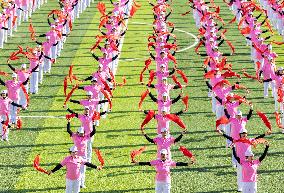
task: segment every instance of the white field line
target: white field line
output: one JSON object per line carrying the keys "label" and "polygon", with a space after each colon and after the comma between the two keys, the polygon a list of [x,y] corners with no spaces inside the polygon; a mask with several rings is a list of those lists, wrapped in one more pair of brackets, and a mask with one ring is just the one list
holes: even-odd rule
{"label": "white field line", "polygon": [[38,116],[34,115],[36,116],[18,116],[21,118],[41,118],[48,119],[46,118],[53,119],[64,119],[67,117],[63,116]]}
{"label": "white field line", "polygon": [[[186,34],[194,38],[195,40],[195,42],[193,44],[181,49],[175,52],[182,52],[187,50],[191,48],[196,46],[198,44],[199,40],[195,35],[189,32],[182,30],[181,30],[177,28],[175,28],[175,30]],[[152,26],[152,24],[140,22],[130,22],[134,24],[144,25],[148,25]]]}
{"label": "white field line", "polygon": [[[118,48],[118,49],[121,53],[122,50],[122,48],[124,41],[124,39],[127,33],[120,39],[120,44]],[[118,67],[121,54],[120,53],[117,59],[117,64],[115,68],[113,73],[115,77],[116,73]],[[128,4],[128,7],[129,13],[132,6],[133,1],[131,0],[130,1]],[[132,18],[128,18],[125,23],[126,28],[128,27],[128,23],[129,19],[130,19]],[[129,60],[124,60],[127,61],[131,61]]]}

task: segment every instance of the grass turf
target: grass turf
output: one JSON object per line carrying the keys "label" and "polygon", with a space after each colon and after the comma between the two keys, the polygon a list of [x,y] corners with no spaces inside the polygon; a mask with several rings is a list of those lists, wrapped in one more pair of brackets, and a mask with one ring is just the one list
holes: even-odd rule
{"label": "grass turf", "polygon": [[[131,166],[129,155],[131,150],[147,144],[147,151],[138,158],[142,161],[147,161],[155,158],[155,146],[151,145],[140,135],[139,126],[145,116],[137,110],[139,95],[146,88],[138,84],[139,74],[143,64],[143,59],[148,57],[147,48],[147,37],[151,32],[151,26],[138,24],[134,22],[147,23],[152,23],[153,19],[150,6],[145,1],[141,1],[142,7],[138,11],[134,18],[130,20],[123,47],[117,75],[119,81],[124,74],[127,79],[127,85],[114,91],[113,110],[101,124],[95,137],[94,147],[100,148],[106,160],[106,166],[104,170],[99,172],[91,170],[87,170],[87,188],[81,192],[153,192],[155,171],[150,167]],[[177,54],[178,64],[186,73],[189,77],[190,85],[185,92],[190,94],[190,102],[189,112],[182,116],[190,132],[182,140],[180,144],[189,147],[197,157],[197,164],[186,168],[172,169],[172,192],[235,192],[236,188],[235,170],[231,167],[230,151],[224,148],[225,141],[214,132],[215,119],[210,110],[210,103],[202,76],[203,72],[201,66],[203,59],[195,55],[193,48]],[[24,119],[24,128],[20,131],[12,131],[9,144],[1,143],[0,148],[1,167],[0,174],[3,181],[0,186],[0,192],[63,192],[65,183],[64,170],[59,171],[51,176],[47,176],[37,172],[31,167],[34,156],[39,153],[41,154],[43,167],[50,169],[68,154],[67,150],[72,144],[65,130],[66,120],[48,119]],[[62,85],[63,78],[67,73],[69,63],[75,63],[74,73],[82,78],[86,77],[96,69],[97,64],[90,55],[88,50],[95,41],[93,37],[98,33],[97,29],[99,16],[94,4],[88,8],[75,25],[74,30],[65,45],[62,55],[52,70],[52,74],[46,77],[38,95],[32,96],[30,109],[22,115],[65,115],[65,110],[61,107],[64,99]],[[271,143],[269,154],[259,171],[259,192],[281,192],[281,180],[284,167],[279,160],[283,160],[283,137],[276,128],[274,134],[268,138]],[[233,63],[233,68],[239,70],[244,67],[252,71],[252,65],[249,59],[250,50],[245,45],[245,39],[238,33],[236,24],[228,26],[227,36],[236,47],[236,55],[229,57],[229,61]],[[173,6],[174,12],[168,20],[174,22],[177,28],[195,34],[197,31],[191,14],[181,18],[180,13],[187,11],[188,7],[184,6],[186,1],[173,0]],[[273,100],[262,98],[262,85],[244,78],[242,82],[252,91],[247,97],[254,102],[255,109],[261,109],[271,117],[273,112]],[[18,32],[1,54],[2,61],[6,61],[8,53],[14,50],[17,44],[21,43],[27,45],[31,43],[26,32],[27,25],[22,25]],[[40,27],[41,32],[45,32],[48,28],[41,23],[46,14],[55,6],[55,2],[50,1],[48,5],[39,11],[33,17],[36,28]],[[252,137],[264,133],[265,127],[255,115],[249,122],[247,127]],[[191,44],[195,41],[189,36],[183,33],[175,31],[180,47]],[[220,1],[216,1],[221,7],[221,16],[228,22],[233,16],[227,7]],[[177,161],[186,161],[178,151],[176,145],[173,149],[173,158]],[[148,126],[146,131],[151,137],[155,136],[154,122]],[[144,109],[156,108],[148,99],[143,105]],[[171,123],[171,131],[174,136],[178,135],[179,129]],[[183,104],[179,103],[173,107],[173,113],[181,109]],[[77,91],[73,99],[83,98],[83,93]],[[80,106],[71,105],[69,106],[77,111],[81,110]],[[139,61],[125,61],[130,58],[139,58]],[[227,52],[228,48],[222,45],[221,51]],[[255,151],[260,153],[264,149],[260,146]],[[78,126],[78,122],[72,121],[72,126]],[[276,47],[277,52],[281,54],[281,47]],[[280,54],[279,63],[283,62],[283,58]],[[177,96],[177,92],[173,92],[172,96]],[[94,157],[94,163],[98,163]]]}

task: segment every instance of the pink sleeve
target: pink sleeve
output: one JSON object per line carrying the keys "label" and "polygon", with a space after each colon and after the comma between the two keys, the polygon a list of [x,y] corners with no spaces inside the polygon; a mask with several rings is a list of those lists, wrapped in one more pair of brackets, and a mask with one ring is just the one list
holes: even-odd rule
{"label": "pink sleeve", "polygon": [[176,167],[176,162],[172,161],[170,163],[171,168],[172,167]]}
{"label": "pink sleeve", "polygon": [[68,163],[67,162],[68,157],[67,157],[63,160],[62,160],[60,164],[63,166],[64,166]]}
{"label": "pink sleeve", "polygon": [[255,164],[258,165],[262,164],[261,163],[259,160],[255,160]]}
{"label": "pink sleeve", "polygon": [[174,144],[175,139],[176,138],[172,137],[170,139],[171,144]]}
{"label": "pink sleeve", "polygon": [[89,91],[89,86],[84,86],[84,90],[87,91]]}
{"label": "pink sleeve", "polygon": [[95,101],[97,100],[93,101],[92,100],[92,104],[95,106],[98,105],[99,101]]}
{"label": "pink sleeve", "polygon": [[152,160],[154,161],[150,161],[151,166],[153,166],[157,165],[157,160]]}
{"label": "pink sleeve", "polygon": [[88,161],[86,159],[82,158],[81,159],[81,165],[83,165]]}
{"label": "pink sleeve", "polygon": [[157,142],[157,137],[153,139],[153,140],[156,145]]}

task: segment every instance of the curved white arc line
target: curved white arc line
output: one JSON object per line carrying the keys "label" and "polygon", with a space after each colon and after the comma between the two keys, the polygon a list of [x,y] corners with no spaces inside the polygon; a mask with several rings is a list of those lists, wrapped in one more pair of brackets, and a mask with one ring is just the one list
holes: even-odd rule
{"label": "curved white arc line", "polygon": [[[194,38],[195,40],[195,42],[191,45],[180,50],[176,51],[177,53],[185,51],[193,47],[194,47],[198,44],[199,40],[195,35],[189,32],[182,30],[181,30],[177,28],[175,28],[175,30],[186,34]],[[152,24],[140,22],[130,22],[134,24],[146,25],[150,25],[154,26]]]}
{"label": "curved white arc line", "polygon": [[179,53],[177,52],[182,52],[187,50],[191,48],[196,46],[198,44],[199,40],[195,35],[186,31],[175,28],[177,29],[174,30],[182,32],[188,35],[189,35],[195,39],[195,42],[191,45],[182,49],[181,49],[175,52]]}

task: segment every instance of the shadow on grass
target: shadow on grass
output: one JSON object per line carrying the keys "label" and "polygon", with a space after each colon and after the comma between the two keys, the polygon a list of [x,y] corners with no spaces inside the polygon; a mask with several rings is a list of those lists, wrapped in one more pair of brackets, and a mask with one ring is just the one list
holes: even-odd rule
{"label": "shadow on grass", "polygon": [[29,144],[17,145],[1,146],[0,149],[5,149],[5,148],[9,149],[14,148],[18,148],[33,147],[41,147],[54,146],[67,145],[71,145],[74,143],[60,143],[54,144],[55,143],[51,144]]}
{"label": "shadow on grass", "polygon": [[36,192],[52,192],[54,190],[65,190],[65,187],[54,187],[56,188],[51,188],[35,189],[26,189],[12,190],[8,190],[0,191],[0,193],[21,193]]}
{"label": "shadow on grass", "polygon": [[217,190],[219,191],[210,191],[202,192],[204,191],[200,192],[195,192],[198,193],[214,193],[227,192],[237,192],[234,190],[223,190],[221,191]]}
{"label": "shadow on grass", "polygon": [[142,192],[151,190],[155,190],[152,188],[146,188],[142,189],[133,189],[121,190],[117,190],[103,191],[99,191],[85,192],[88,193],[117,193],[132,192]]}

